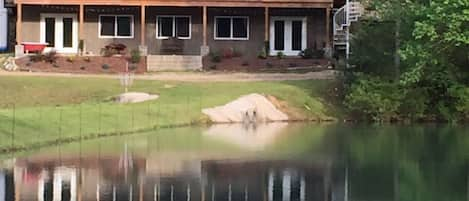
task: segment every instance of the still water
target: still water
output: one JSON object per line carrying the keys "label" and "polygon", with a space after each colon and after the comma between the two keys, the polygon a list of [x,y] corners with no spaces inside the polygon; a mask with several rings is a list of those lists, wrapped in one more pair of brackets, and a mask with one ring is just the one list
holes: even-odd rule
{"label": "still water", "polygon": [[255,126],[229,125],[217,125],[210,127],[194,127],[167,129],[127,136],[112,137],[74,143],[21,153],[0,155],[0,201],[317,201],[362,201],[400,200],[417,201],[469,200],[469,137],[465,128],[439,125],[405,126],[383,126],[292,124],[281,123]]}

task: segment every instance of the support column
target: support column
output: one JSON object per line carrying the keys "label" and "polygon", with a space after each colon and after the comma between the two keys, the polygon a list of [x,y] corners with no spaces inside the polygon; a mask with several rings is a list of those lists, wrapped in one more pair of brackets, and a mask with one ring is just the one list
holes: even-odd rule
{"label": "support column", "polygon": [[203,15],[202,13],[203,19],[203,43],[201,49],[201,56],[205,56],[209,54],[210,50],[209,49],[207,38],[207,6],[203,6],[202,9]]}
{"label": "support column", "polygon": [[141,5],[140,18],[141,16],[140,23],[140,42],[139,50],[142,56],[146,56],[148,53],[148,49],[146,45],[145,39],[146,35],[146,14],[146,5]]}
{"label": "support column", "polygon": [[326,23],[325,27],[326,33],[326,38],[325,51],[325,55],[327,58],[331,58],[332,56],[332,50],[331,41],[332,43],[331,36],[331,27],[330,29],[331,21],[330,22],[331,15],[330,17],[331,12],[331,8],[329,7],[328,6],[325,10],[326,14]]}
{"label": "support column", "polygon": [[17,13],[16,30],[16,35],[17,45],[20,45],[22,41],[22,5],[21,3],[17,3]]}
{"label": "support column", "polygon": [[79,39],[82,40],[84,39],[84,6],[85,5],[81,4],[79,6]]}
{"label": "support column", "polygon": [[17,11],[16,30],[16,42],[17,42],[15,46],[15,56],[16,58],[20,57],[24,55],[24,47],[21,45],[22,41],[22,5],[21,3],[17,1]]}
{"label": "support column", "polygon": [[265,40],[266,42],[269,41],[269,22],[270,24],[269,17],[269,7],[265,7],[264,16],[265,14],[264,18],[265,16],[264,22],[265,20],[265,25],[264,30],[265,28]]}

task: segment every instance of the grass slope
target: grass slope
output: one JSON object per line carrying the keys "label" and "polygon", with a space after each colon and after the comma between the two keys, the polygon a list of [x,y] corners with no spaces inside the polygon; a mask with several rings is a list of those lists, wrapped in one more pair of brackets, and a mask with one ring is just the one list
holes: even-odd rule
{"label": "grass slope", "polygon": [[[43,143],[49,143],[58,139],[67,139],[90,136],[94,136],[98,133],[112,133],[127,132],[142,129],[150,129],[159,126],[178,125],[199,122],[203,122],[205,118],[200,109],[224,104],[242,95],[253,93],[260,93],[273,95],[288,105],[289,110],[306,118],[328,119],[329,107],[323,104],[322,96],[324,89],[329,85],[331,81],[317,80],[274,82],[245,82],[201,83],[150,81],[137,80],[130,90],[162,95],[158,100],[136,104],[116,104],[110,101],[110,97],[123,92],[118,80],[108,79],[84,78],[20,77],[0,77],[0,149],[6,149],[10,147],[26,147],[32,144]],[[13,102],[16,110],[13,110]]]}

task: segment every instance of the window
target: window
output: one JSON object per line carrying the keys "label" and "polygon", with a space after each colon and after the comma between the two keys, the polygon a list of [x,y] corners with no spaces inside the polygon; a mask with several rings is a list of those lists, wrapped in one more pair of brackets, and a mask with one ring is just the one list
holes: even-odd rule
{"label": "window", "polygon": [[133,21],[133,16],[129,15],[103,15],[99,16],[99,32],[100,30],[99,36],[105,38],[133,38],[133,30],[134,26]]}
{"label": "window", "polygon": [[157,28],[156,26],[157,39],[167,39],[171,37],[176,37],[179,39],[190,39],[191,37],[191,17],[187,16],[157,16]]}
{"label": "window", "polygon": [[219,16],[215,17],[215,32],[214,30],[216,40],[248,40],[249,36],[249,21],[248,17],[241,17],[233,16],[225,17],[223,17]]}

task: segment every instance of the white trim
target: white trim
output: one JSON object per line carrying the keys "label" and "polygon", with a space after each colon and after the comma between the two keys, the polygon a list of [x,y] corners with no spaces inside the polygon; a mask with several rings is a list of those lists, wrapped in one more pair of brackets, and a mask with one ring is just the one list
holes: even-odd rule
{"label": "white trim", "polygon": [[[249,16],[216,16],[215,15],[213,25],[214,23],[214,40],[249,40],[250,32],[250,21]],[[233,19],[235,18],[242,18],[247,20],[247,37],[243,38],[237,37],[233,37]],[[217,19],[221,19],[220,18],[230,19],[230,37],[217,37],[217,27],[218,29]]]}
{"label": "white trim", "polygon": [[[98,15],[98,38],[117,38],[130,39],[134,38],[134,23],[135,25],[134,19],[134,15],[130,14],[100,14],[102,15]],[[105,36],[101,35],[101,17],[113,17],[115,18],[114,23],[115,23],[114,28],[114,36]],[[131,27],[131,36],[119,36],[117,32],[118,32],[118,28],[117,17],[130,17]]]}
{"label": "white trim", "polygon": [[[77,15],[69,13],[40,13],[40,43],[45,43],[45,18],[55,18],[55,44],[52,43],[53,47],[48,47],[44,50],[47,52],[53,50],[55,50],[60,53],[76,53],[78,50],[78,28]],[[72,47],[63,47],[63,18],[72,18]]]}
{"label": "white trim", "polygon": [[[166,17],[172,18],[172,28],[173,28],[171,37],[176,37],[177,39],[186,40],[191,39],[192,33],[192,16],[188,15],[157,15],[156,18],[156,39],[169,39],[169,37],[163,36],[159,36],[159,18]],[[187,37],[177,37],[176,34],[176,18],[189,18],[189,36]]]}
{"label": "white trim", "polygon": [[[290,56],[298,56],[301,51],[307,48],[307,18],[305,17],[295,17],[277,16],[273,16],[270,20],[270,56],[275,56],[279,52],[283,52],[285,55]],[[292,21],[302,21],[302,45],[301,50],[292,50],[292,46],[291,41],[292,37],[291,34],[292,25]],[[275,21],[278,21],[281,20],[285,22],[284,29],[284,38],[285,36],[284,43],[284,49],[283,51],[275,50]]]}

